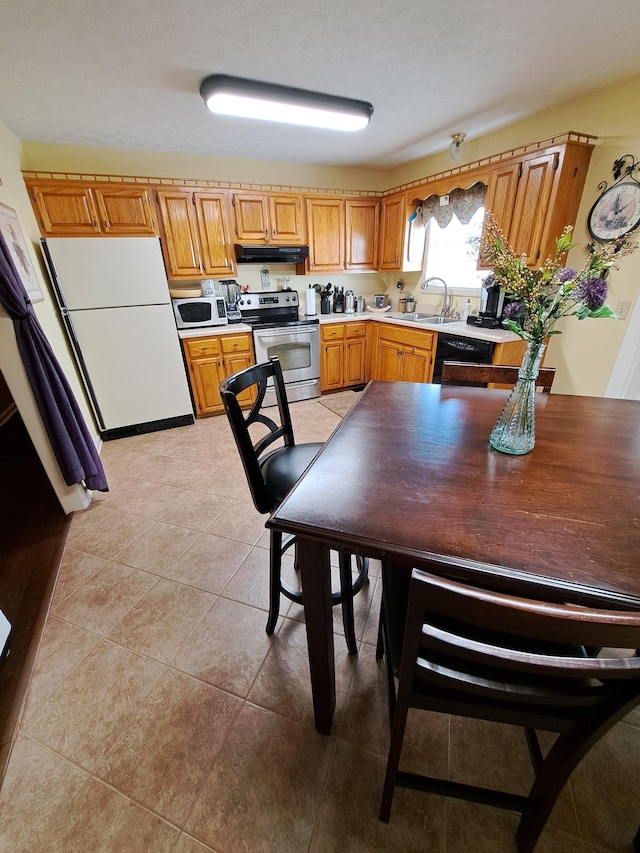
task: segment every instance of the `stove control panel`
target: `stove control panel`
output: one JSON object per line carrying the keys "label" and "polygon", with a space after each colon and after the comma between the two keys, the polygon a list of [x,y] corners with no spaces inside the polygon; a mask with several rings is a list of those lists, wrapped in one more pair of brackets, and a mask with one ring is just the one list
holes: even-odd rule
{"label": "stove control panel", "polygon": [[296,291],[288,291],[279,293],[267,294],[257,294],[248,293],[242,294],[238,303],[241,310],[245,309],[262,309],[267,310],[271,308],[283,308],[281,307],[296,308],[299,304],[299,299]]}

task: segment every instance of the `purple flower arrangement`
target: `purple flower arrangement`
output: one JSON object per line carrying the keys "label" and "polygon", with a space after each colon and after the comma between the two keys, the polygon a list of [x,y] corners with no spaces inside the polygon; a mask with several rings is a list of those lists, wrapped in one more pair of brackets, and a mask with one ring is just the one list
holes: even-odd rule
{"label": "purple flower arrangement", "polygon": [[525,256],[517,256],[488,211],[480,250],[483,261],[492,266],[491,283],[499,283],[510,301],[505,308],[503,324],[522,338],[536,345],[542,344],[548,335],[561,333],[553,327],[561,317],[576,316],[581,320],[586,318],[615,317],[614,313],[606,303],[608,288],[606,277],[607,271],[615,265],[614,260],[632,252],[638,247],[635,243],[606,244],[598,251],[591,251],[588,261],[581,270],[563,266],[561,262],[571,248],[571,227],[567,227],[556,243],[555,257],[547,259],[542,269],[531,270],[527,265]]}

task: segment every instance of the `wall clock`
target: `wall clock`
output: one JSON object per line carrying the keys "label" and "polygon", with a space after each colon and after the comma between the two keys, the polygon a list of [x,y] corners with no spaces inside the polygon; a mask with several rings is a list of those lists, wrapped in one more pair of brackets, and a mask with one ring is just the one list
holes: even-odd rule
{"label": "wall clock", "polygon": [[[613,171],[616,182],[608,188],[605,181],[598,186],[602,192],[592,207],[588,217],[588,226],[591,237],[600,242],[621,241],[640,225],[640,183],[636,179],[634,173],[638,165],[632,155],[627,155],[614,163]],[[627,157],[632,161],[629,165],[626,161]]]}

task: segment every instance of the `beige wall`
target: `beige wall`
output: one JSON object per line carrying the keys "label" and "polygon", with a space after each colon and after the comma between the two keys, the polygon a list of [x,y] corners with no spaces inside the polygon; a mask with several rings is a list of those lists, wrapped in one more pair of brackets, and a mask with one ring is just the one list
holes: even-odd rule
{"label": "beige wall", "polygon": [[209,157],[183,154],[76,146],[23,142],[24,168],[51,171],[127,175],[228,181],[234,183],[258,183],[289,187],[334,189],[342,191],[361,190],[380,193],[390,185],[389,172],[348,168]]}
{"label": "beige wall", "polygon": [[[0,121],[0,202],[12,208],[16,211],[45,299],[33,304],[37,316],[69,380],[97,442],[99,437],[95,428],[58,319],[56,306],[46,284],[39,253],[39,231],[21,175],[22,156],[20,143]],[[81,486],[67,487],[62,478],[48,441],[18,352],[12,322],[0,306],[0,368],[58,498],[65,512],[70,512],[88,505],[88,497]]]}
{"label": "beige wall", "polygon": [[[382,191],[450,168],[452,164],[447,151],[386,172],[200,157],[184,155],[47,145],[25,142],[23,168],[34,169],[223,180],[315,187],[326,189]],[[575,232],[575,241],[583,246],[589,239],[586,223],[588,212],[598,193],[598,183],[611,180],[612,163],[621,155],[631,153],[640,159],[640,115],[635,107],[640,101],[640,77],[634,77],[615,86],[569,102],[476,139],[467,140],[462,163],[572,130],[597,136]],[[547,363],[559,368],[554,391],[599,396],[603,394],[627,328],[627,321],[590,320],[579,322],[572,318],[564,323],[563,334],[555,337],[547,355]],[[623,300],[635,304],[640,286],[640,255],[622,259],[619,271],[613,271],[610,280],[610,304]],[[586,257],[583,249],[574,249],[568,261],[575,266],[581,266]],[[397,275],[380,276],[379,282],[393,290]],[[357,276],[343,276],[338,283],[353,281],[356,292],[361,292]],[[375,279],[367,278],[365,292],[375,288]]]}

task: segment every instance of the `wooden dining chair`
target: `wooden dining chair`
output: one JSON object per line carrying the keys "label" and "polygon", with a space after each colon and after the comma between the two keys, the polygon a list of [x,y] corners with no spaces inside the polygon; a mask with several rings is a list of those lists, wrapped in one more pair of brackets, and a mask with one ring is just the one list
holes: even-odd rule
{"label": "wooden dining chair", "polygon": [[[391,690],[395,693],[394,673],[399,680],[392,704],[391,739],[380,812],[381,821],[389,822],[395,785],[515,810],[522,814],[515,837],[520,853],[532,852],[559,794],[576,766],[603,734],[640,702],[640,657],[634,655],[640,635],[640,612],[613,611],[524,599],[472,587],[419,570],[383,563],[383,599],[381,623],[381,644],[388,661]],[[524,730],[536,775],[527,797],[424,776],[398,769],[409,707],[521,726]],[[559,736],[544,758],[535,730],[556,732]],[[603,649],[598,656],[588,656],[587,647]]]}
{"label": "wooden dining chair", "polygon": [[[226,378],[220,385],[220,393],[243,465],[253,502],[259,513],[273,513],[323,447],[321,442],[296,444],[280,361],[275,357],[268,362],[249,367]],[[353,598],[368,580],[368,558],[356,556],[357,576],[353,581],[350,553],[339,552],[340,590],[332,593],[332,605],[341,604],[346,642],[350,654],[357,654],[354,621]],[[280,531],[270,530],[270,599],[266,633],[272,634],[277,622],[281,593],[292,601],[303,604],[302,591],[292,587],[282,580],[282,555],[296,544],[295,536],[284,536]],[[241,402],[247,399],[246,390],[255,387],[255,400],[249,410],[243,411]],[[276,406],[265,407],[263,402],[270,382],[275,393]]]}
{"label": "wooden dining chair", "polygon": [[[489,384],[514,386],[518,378],[519,366],[497,365],[455,361],[444,361],[442,367],[442,377],[441,381],[443,385],[471,385],[485,386]],[[551,389],[555,375],[555,368],[540,368],[536,382],[536,387],[541,388],[544,393],[549,393]]]}

